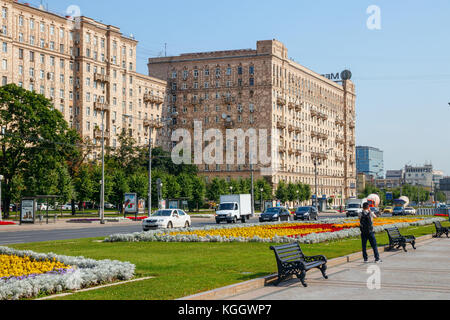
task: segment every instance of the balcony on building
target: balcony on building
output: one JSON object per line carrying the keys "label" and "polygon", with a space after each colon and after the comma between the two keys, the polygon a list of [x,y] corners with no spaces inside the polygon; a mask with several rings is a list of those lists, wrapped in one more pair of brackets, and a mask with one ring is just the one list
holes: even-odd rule
{"label": "balcony on building", "polygon": [[311,154],[311,158],[313,159],[317,159],[326,160],[328,159],[328,157],[326,153],[320,153],[312,152]]}
{"label": "balcony on building", "polygon": [[155,129],[159,129],[163,127],[163,125],[159,120],[149,119],[145,119],[143,123],[143,126],[148,128],[149,127]]}
{"label": "balcony on building", "polygon": [[94,81],[106,83],[110,82],[110,80],[109,76],[104,74],[98,73],[94,73]]}
{"label": "balcony on building", "polygon": [[327,139],[328,141],[328,135],[326,134],[315,131],[311,131],[311,137],[326,141]]}
{"label": "balcony on building", "polygon": [[325,121],[326,120],[328,119],[328,115],[326,115],[326,114],[313,109],[311,109],[311,115],[314,119],[315,116],[317,119],[321,119]]}
{"label": "balcony on building", "polygon": [[285,129],[286,127],[286,123],[282,121],[277,121],[277,128],[280,129]]}
{"label": "balcony on building", "polygon": [[143,99],[144,103],[150,103],[159,104],[163,104],[164,102],[164,98],[162,97],[157,96],[149,93],[145,93]]}
{"label": "balcony on building", "polygon": [[[99,128],[95,128],[93,133],[93,137],[98,140],[98,139],[102,139],[102,130]],[[106,129],[104,132],[104,139],[109,139],[109,129]]]}
{"label": "balcony on building", "polygon": [[336,137],[336,143],[339,144],[345,145],[345,141],[343,137]]}
{"label": "balcony on building", "polygon": [[277,100],[277,104],[282,106],[286,105],[286,100],[284,98],[278,97]]}
{"label": "balcony on building", "polygon": [[336,125],[344,127],[345,125],[345,121],[343,119],[339,118],[337,118],[335,122],[336,124]]}
{"label": "balcony on building", "polygon": [[109,103],[106,102],[101,100],[98,100],[94,101],[94,109],[95,109],[99,111],[109,111],[110,109]]}

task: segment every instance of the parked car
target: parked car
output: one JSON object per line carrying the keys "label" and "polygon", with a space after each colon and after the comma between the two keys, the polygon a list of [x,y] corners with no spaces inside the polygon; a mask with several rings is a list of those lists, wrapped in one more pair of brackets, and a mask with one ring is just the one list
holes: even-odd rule
{"label": "parked car", "polygon": [[393,209],[392,216],[400,216],[405,215],[405,211],[403,207],[396,207]]}
{"label": "parked car", "polygon": [[107,209],[115,209],[116,207],[116,206],[110,203],[106,202],[105,201],[104,208]]}
{"label": "parked car", "polygon": [[[62,211],[63,210],[71,211],[72,210],[72,206],[71,203],[66,203],[68,204],[64,204],[62,207]],[[75,204],[75,210],[79,210],[79,208],[77,204]]]}
{"label": "parked car", "polygon": [[406,207],[404,210],[405,214],[408,215],[416,215],[416,210],[412,207]]}
{"label": "parked car", "polygon": [[318,220],[318,212],[316,207],[310,206],[308,206],[304,207],[298,207],[294,213],[294,220]]}
{"label": "parked car", "polygon": [[164,210],[159,210],[154,213],[150,217],[143,220],[143,230],[147,231],[153,228],[165,228],[169,229],[176,228],[183,228],[183,227],[187,228],[191,226],[191,220],[190,216],[186,214],[183,210],[175,209],[162,209]]}
{"label": "parked car", "polygon": [[389,207],[385,207],[383,213],[393,213],[393,207],[387,206]]}
{"label": "parked car", "polygon": [[372,212],[377,216],[380,216],[380,210],[376,207],[371,207],[370,210]]}
{"label": "parked car", "polygon": [[283,207],[273,207],[271,208],[267,208],[261,215],[259,219],[260,222],[283,221],[290,221],[290,218],[291,214],[287,208]]}

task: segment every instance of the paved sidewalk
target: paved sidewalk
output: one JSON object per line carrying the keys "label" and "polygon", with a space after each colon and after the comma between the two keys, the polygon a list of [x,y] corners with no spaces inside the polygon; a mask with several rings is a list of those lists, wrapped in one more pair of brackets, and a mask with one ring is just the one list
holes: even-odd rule
{"label": "paved sidewalk", "polygon": [[[383,264],[364,264],[362,259],[357,261],[330,268],[327,272],[329,276],[328,281],[322,278],[320,272],[307,272],[307,288],[302,287],[300,281],[295,279],[281,283],[278,287],[269,286],[227,298],[226,300],[450,300],[450,239],[443,238],[429,240],[419,245],[415,251],[408,245],[408,252],[396,251],[382,254]],[[366,283],[373,273],[367,273],[369,267],[379,266],[381,273],[381,289],[369,290]]]}

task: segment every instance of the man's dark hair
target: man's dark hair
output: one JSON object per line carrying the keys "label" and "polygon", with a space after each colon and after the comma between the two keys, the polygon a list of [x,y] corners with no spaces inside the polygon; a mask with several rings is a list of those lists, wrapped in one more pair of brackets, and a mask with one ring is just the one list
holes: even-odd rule
{"label": "man's dark hair", "polygon": [[369,209],[370,206],[368,202],[366,202],[363,204],[363,208],[364,210]]}

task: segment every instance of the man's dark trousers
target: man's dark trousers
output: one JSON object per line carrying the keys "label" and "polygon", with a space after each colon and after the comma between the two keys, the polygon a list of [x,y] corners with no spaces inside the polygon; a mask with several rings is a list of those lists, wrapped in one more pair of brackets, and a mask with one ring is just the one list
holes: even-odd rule
{"label": "man's dark trousers", "polygon": [[375,260],[379,260],[380,258],[377,246],[377,244],[374,231],[370,233],[366,234],[365,233],[361,233],[362,245],[363,257],[366,262],[368,259],[367,251],[366,247],[367,245],[367,241],[369,241],[371,246],[373,249],[375,257]]}

